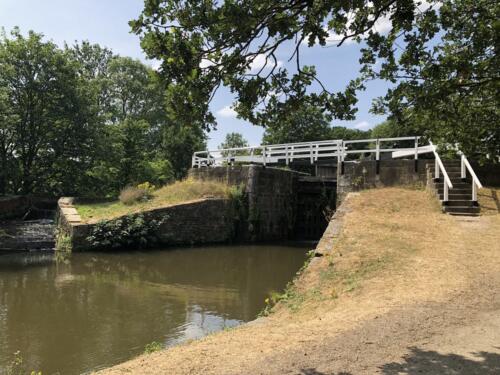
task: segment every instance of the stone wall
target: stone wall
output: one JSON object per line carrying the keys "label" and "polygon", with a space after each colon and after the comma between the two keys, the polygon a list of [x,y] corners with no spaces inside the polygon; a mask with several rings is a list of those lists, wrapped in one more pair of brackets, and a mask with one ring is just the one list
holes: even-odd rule
{"label": "stone wall", "polygon": [[26,195],[10,196],[0,197],[0,220],[13,220],[25,218],[25,220],[32,220],[45,218],[46,219],[52,219],[56,206],[57,199],[52,197],[45,197]]}
{"label": "stone wall", "polygon": [[247,216],[245,225],[239,227],[238,239],[245,241],[264,241],[283,240],[292,238],[295,221],[297,178],[303,174],[294,171],[283,169],[253,165],[247,166],[234,166],[190,169],[189,177],[204,180],[213,180],[243,187],[245,192],[247,203]]}
{"label": "stone wall", "polygon": [[431,160],[419,159],[415,165],[415,160],[402,160],[380,160],[377,168],[377,161],[368,160],[366,161],[347,161],[338,169],[337,186],[337,193],[338,201],[341,201],[347,193],[371,188],[394,186],[417,185],[426,186],[427,182],[426,170],[426,166],[435,161]]}
{"label": "stone wall", "polygon": [[245,166],[237,165],[235,166],[220,167],[208,168],[194,168],[190,169],[188,173],[189,177],[200,180],[205,180],[216,181],[226,183],[233,186],[242,185],[246,186],[248,182],[248,178],[250,171],[260,167],[254,166]]}
{"label": "stone wall", "polygon": [[28,210],[31,205],[30,197],[24,196],[9,196],[5,197],[0,197],[0,220],[5,220],[22,218],[23,216]]}
{"label": "stone wall", "polygon": [[[159,241],[158,245],[168,246],[173,245],[188,245],[218,243],[230,241],[233,235],[233,221],[230,206],[230,202],[226,199],[204,199],[150,210],[142,213],[146,220],[164,219],[156,235]],[[59,208],[57,217],[59,231],[70,237],[73,251],[85,251],[92,248],[87,238],[91,233],[96,224],[85,224],[81,219],[73,205],[74,200],[70,198],[61,198],[58,204]]]}

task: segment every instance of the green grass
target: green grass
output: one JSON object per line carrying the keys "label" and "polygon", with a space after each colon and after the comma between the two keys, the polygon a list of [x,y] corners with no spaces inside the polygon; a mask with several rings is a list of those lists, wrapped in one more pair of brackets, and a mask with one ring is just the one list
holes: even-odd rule
{"label": "green grass", "polygon": [[150,354],[159,351],[163,349],[163,345],[161,343],[154,341],[153,342],[146,345],[145,344],[144,354]]}
{"label": "green grass", "polygon": [[96,222],[102,220],[110,219],[129,214],[189,201],[211,197],[229,197],[231,189],[227,184],[213,181],[202,181],[191,179],[186,179],[163,187],[155,191],[152,198],[145,202],[140,202],[130,205],[126,205],[118,201],[87,204],[74,204],[83,221],[88,222]]}

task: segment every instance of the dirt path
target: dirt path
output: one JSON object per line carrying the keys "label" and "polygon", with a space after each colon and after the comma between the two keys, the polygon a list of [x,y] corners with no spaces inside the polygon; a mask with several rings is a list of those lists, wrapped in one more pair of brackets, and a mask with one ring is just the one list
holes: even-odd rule
{"label": "dirt path", "polygon": [[138,358],[102,372],[102,374],[310,374],[500,374],[500,215],[485,216],[477,219],[463,221],[440,213],[425,192],[396,189],[365,191],[350,201],[341,234],[333,243],[329,252],[321,258],[315,258],[288,296],[270,317],[190,343]]}

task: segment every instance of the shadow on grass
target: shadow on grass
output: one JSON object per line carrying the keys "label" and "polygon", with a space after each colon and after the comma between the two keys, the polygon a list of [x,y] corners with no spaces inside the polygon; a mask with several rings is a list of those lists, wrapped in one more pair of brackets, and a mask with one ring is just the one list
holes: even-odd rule
{"label": "shadow on grass", "polygon": [[497,191],[493,189],[491,189],[493,199],[496,205],[497,209],[497,210],[500,214],[500,202],[497,193]]}
{"label": "shadow on grass", "polygon": [[395,362],[386,364],[380,367],[382,374],[389,375],[405,374],[412,375],[420,374],[437,375],[443,375],[447,374],[454,375],[487,375],[500,374],[500,354],[496,353],[482,352],[472,353],[473,356],[478,358],[473,360],[456,354],[441,354],[435,351],[427,351],[416,348],[410,348],[411,352],[404,357],[404,362],[400,363]]}

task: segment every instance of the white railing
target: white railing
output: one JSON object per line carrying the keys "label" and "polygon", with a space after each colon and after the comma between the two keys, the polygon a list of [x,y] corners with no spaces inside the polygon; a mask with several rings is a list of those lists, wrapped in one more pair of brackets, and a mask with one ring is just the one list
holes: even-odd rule
{"label": "white railing", "polygon": [[[412,137],[384,138],[346,141],[340,140],[330,140],[311,142],[306,142],[260,146],[200,151],[193,153],[192,166],[195,167],[216,166],[238,162],[243,163],[253,163],[265,165],[283,162],[287,165],[291,162],[298,160],[308,160],[312,164],[321,159],[336,159],[343,162],[347,156],[353,154],[363,154],[370,153],[375,154],[375,160],[380,160],[381,153],[390,152],[396,157],[401,157],[411,155],[417,160],[420,153],[432,152],[425,148],[429,146],[419,147],[419,136]],[[414,141],[412,147],[384,147],[384,143],[397,141]],[[355,144],[368,144],[360,149],[353,148]]]}
{"label": "white railing", "polygon": [[449,189],[453,189],[453,185],[439,156],[437,152],[437,148],[433,145],[431,141],[429,141],[433,151],[432,151],[435,157],[435,179],[438,180],[440,179],[440,172],[442,173],[444,178],[443,189],[443,201],[448,203],[449,197]]}
{"label": "white railing", "polygon": [[477,190],[483,187],[469,162],[466,157],[462,152],[458,152],[461,156],[461,178],[464,179],[466,178],[466,170],[468,170],[471,176],[472,180],[472,200],[473,202],[477,202]]}

